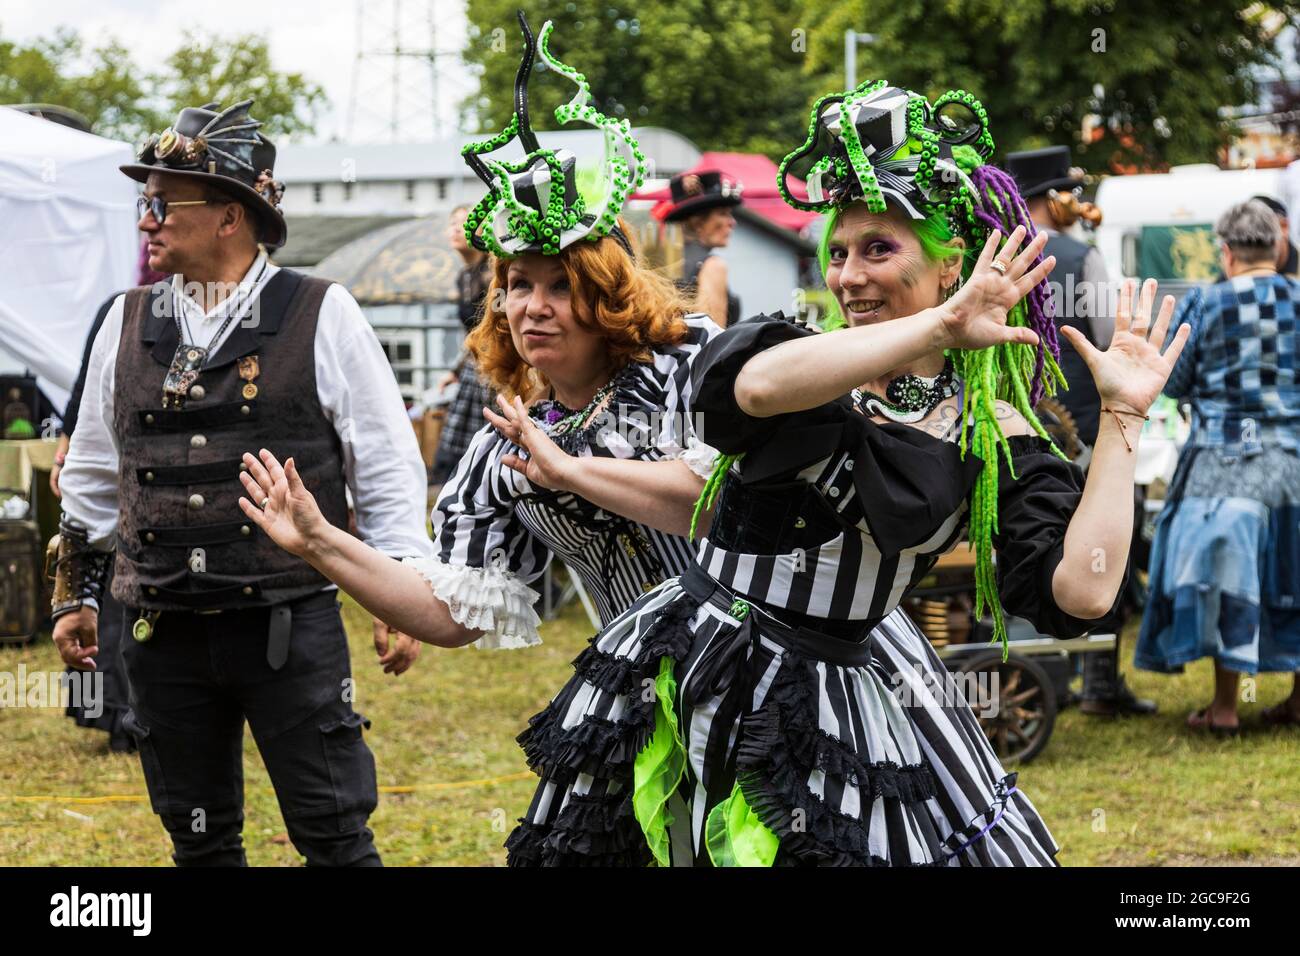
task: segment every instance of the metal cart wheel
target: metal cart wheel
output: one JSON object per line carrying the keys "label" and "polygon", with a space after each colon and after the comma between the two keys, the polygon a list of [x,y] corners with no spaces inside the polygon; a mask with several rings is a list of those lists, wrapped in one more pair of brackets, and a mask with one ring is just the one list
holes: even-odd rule
{"label": "metal cart wheel", "polygon": [[966,683],[968,699],[982,728],[995,752],[1005,764],[1025,763],[1037,756],[1050,740],[1057,711],[1056,695],[1051,679],[1041,666],[1029,658],[1012,653],[1004,663],[1000,651],[975,655],[959,664],[957,673],[978,675],[975,681]]}

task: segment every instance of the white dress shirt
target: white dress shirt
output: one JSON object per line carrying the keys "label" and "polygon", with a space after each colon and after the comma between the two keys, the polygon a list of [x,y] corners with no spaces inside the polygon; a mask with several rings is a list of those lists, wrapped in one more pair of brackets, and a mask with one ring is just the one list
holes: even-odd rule
{"label": "white dress shirt", "polygon": [[[434,556],[426,525],[427,477],[414,432],[390,366],[377,337],[355,301],[343,286],[332,284],[326,292],[320,308],[314,342],[318,401],[340,437],[346,483],[351,495],[359,534],[369,545],[395,558]],[[63,509],[69,519],[87,528],[92,544],[104,550],[112,549],[118,524],[119,449],[114,429],[115,365],[123,326],[124,294],[113,302],[93,345],[78,420],[60,479]],[[236,319],[214,340],[231,304],[240,301],[249,307],[279,269],[260,254],[240,284],[242,288],[206,314],[198,302],[181,293],[183,278],[172,277],[191,342],[215,352],[243,319]],[[161,401],[162,376],[157,384]]]}

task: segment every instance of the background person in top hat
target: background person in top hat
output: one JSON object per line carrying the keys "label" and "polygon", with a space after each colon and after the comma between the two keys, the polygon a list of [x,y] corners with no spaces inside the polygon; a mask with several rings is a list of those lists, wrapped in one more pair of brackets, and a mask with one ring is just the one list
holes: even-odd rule
{"label": "background person in top hat", "polygon": [[[1011,153],[1006,156],[1006,167],[1016,180],[1035,226],[1049,236],[1042,255],[1057,258],[1051,277],[1052,288],[1059,291],[1054,304],[1054,320],[1058,327],[1069,324],[1084,333],[1095,347],[1106,350],[1114,334],[1114,320],[1108,307],[1107,273],[1099,250],[1062,232],[1093,208],[1078,201],[1084,183],[1080,174],[1071,168],[1069,147],[1053,146],[1041,149]],[[1157,708],[1154,702],[1134,697],[1118,670],[1120,632],[1125,614],[1110,623],[1117,635],[1114,651],[1084,654],[1082,711],[1096,716],[1111,716],[1121,713],[1153,714]],[[1086,469],[1091,447],[1096,443],[1102,403],[1086,363],[1066,336],[1059,334],[1060,351],[1059,366],[1070,387],[1055,395],[1075,419],[1079,439],[1087,446],[1079,463]],[[1142,523],[1135,522],[1135,538]]]}
{"label": "background person in top hat", "polygon": [[[258,133],[246,101],[222,111],[216,105],[182,110],[175,127],[147,140],[125,174],[145,184],[139,228],[148,235],[149,267],[173,275],[172,281],[132,289],[113,302],[92,350],[78,423],[61,478],[64,511],[56,568],[54,641],[66,663],[94,668],[98,602],[114,545],[112,594],[127,610],[123,660],[131,688],[127,726],[137,740],[152,805],[171,836],[177,865],[242,865],[242,738],[247,718],[274,785],[290,838],[311,865],[379,865],[367,819],[377,800],[374,760],[362,737],[363,716],[352,709],[348,648],[334,589],[308,565],[285,554],[247,520],[238,506],[242,452],[265,447],[304,463],[331,522],[346,527],[350,489],[361,536],[394,557],[431,555],[424,517],[425,473],[392,371],[359,307],[342,287],[273,266],[261,248],[285,242],[272,145]],[[400,674],[415,658],[415,642],[376,627],[385,670]]]}
{"label": "background person in top hat", "polygon": [[740,299],[729,291],[726,262],[714,251],[727,245],[735,223],[732,208],[741,204],[741,186],[723,177],[719,171],[681,173],[670,180],[671,202],[661,214],[662,221],[682,223],[685,240],[683,251],[683,275],[678,284],[686,291],[694,292],[697,310],[708,313],[718,325],[724,328],[739,321]]}

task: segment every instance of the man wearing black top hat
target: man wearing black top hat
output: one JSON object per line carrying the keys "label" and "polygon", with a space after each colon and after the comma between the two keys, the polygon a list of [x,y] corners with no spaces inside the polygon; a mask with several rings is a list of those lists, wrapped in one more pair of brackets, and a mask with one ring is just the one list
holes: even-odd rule
{"label": "man wearing black top hat", "polygon": [[[1035,225],[1049,236],[1042,255],[1057,258],[1050,280],[1053,290],[1061,290],[1055,297],[1054,319],[1058,327],[1069,324],[1083,332],[1097,349],[1107,349],[1114,333],[1106,271],[1098,250],[1059,231],[1066,225],[1053,213],[1066,193],[1079,193],[1084,185],[1080,174],[1071,168],[1069,147],[1053,147],[1007,154],[1006,169],[1015,178]],[[1136,698],[1118,672],[1120,620],[1115,622],[1116,644],[1114,651],[1085,654],[1082,712],[1109,717],[1120,713],[1149,714],[1156,712],[1155,702]],[[1089,451],[1096,442],[1102,403],[1086,364],[1064,335],[1057,335],[1060,346],[1059,365],[1069,387],[1056,395],[1075,420],[1079,439]]]}
{"label": "man wearing black top hat", "polygon": [[728,243],[735,221],[731,210],[742,203],[742,187],[715,170],[679,174],[670,180],[670,201],[660,215],[664,222],[682,222],[685,239],[683,251],[683,274],[677,285],[695,297],[697,309],[708,314],[723,328],[739,321],[740,299],[729,290],[726,262],[714,252]]}
{"label": "man wearing black top hat", "polygon": [[[350,492],[360,535],[394,557],[433,556],[424,521],[425,471],[390,366],[356,302],[338,285],[273,266],[262,248],[283,245],[287,227],[278,207],[282,187],[273,178],[275,153],[244,101],[222,111],[217,104],[182,110],[174,127],[147,139],[125,174],[145,185],[139,227],[148,237],[149,266],[173,279],[133,289],[114,300],[92,348],[79,415],[61,478],[64,514],[55,554],[54,639],[66,664],[94,669],[98,606],[110,560],[113,564],[111,595],[126,608],[123,660],[131,689],[126,723],[139,748],[151,803],[171,836],[177,865],[243,865],[243,722],[248,722],[273,783],[290,838],[310,865],[379,865],[367,819],[377,800],[374,760],[361,735],[366,718],[354,710],[348,648],[334,588],[313,568],[276,547],[240,511],[242,453],[264,449],[295,460],[330,521],[346,528]],[[376,623],[376,646],[386,671],[399,674],[414,661],[413,642]]]}

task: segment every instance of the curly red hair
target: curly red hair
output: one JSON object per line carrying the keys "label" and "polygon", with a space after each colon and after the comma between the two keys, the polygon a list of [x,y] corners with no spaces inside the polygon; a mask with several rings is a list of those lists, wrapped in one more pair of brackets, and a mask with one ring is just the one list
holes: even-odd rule
{"label": "curly red hair", "polygon": [[[672,282],[664,276],[637,265],[617,241],[607,236],[595,242],[577,241],[558,254],[569,283],[576,321],[584,330],[604,336],[612,366],[617,369],[633,361],[650,362],[653,347],[678,344],[688,335],[683,316],[690,311],[690,303]],[[527,364],[516,351],[503,304],[506,290],[509,259],[494,257],[483,317],[465,341],[475,359],[480,377],[508,397],[519,395],[527,399],[548,384],[543,374]],[[620,227],[626,236],[630,231],[620,219]]]}

